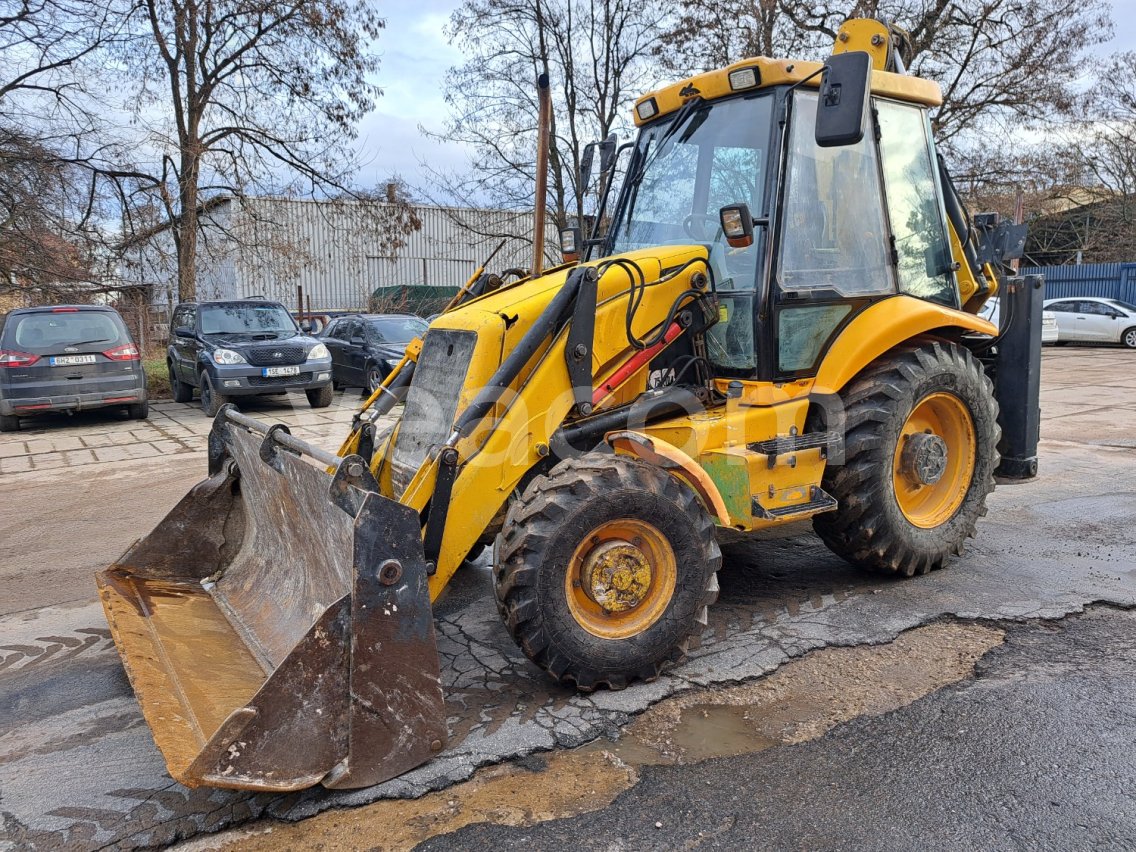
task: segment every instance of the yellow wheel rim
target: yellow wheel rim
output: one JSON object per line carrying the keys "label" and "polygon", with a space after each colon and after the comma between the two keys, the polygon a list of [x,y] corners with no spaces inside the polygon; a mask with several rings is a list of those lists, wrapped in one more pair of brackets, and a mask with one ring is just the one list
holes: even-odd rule
{"label": "yellow wheel rim", "polygon": [[666,536],[654,525],[635,519],[619,519],[606,522],[593,529],[574,551],[565,576],[565,591],[569,609],[577,623],[590,634],[605,639],[624,639],[640,634],[654,624],[664,613],[674,594],[677,581],[677,567],[674,552]]}
{"label": "yellow wheel rim", "polygon": [[915,526],[928,529],[937,527],[951,519],[963,503],[973,477],[977,453],[976,432],[968,407],[956,396],[945,391],[928,395],[918,402],[908,417],[902,429],[893,460],[893,483],[897,502],[906,519]]}

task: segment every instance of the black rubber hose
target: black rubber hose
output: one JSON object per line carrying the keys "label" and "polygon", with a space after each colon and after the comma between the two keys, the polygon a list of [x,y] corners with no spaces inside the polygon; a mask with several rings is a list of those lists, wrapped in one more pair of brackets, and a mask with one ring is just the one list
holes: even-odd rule
{"label": "black rubber hose", "polygon": [[516,378],[548,336],[563,325],[573,306],[584,275],[595,275],[595,268],[581,267],[572,271],[563,285],[542,313],[521,339],[487,383],[461,415],[455,425],[455,432],[466,437],[473,428],[495,405],[503,392]]}

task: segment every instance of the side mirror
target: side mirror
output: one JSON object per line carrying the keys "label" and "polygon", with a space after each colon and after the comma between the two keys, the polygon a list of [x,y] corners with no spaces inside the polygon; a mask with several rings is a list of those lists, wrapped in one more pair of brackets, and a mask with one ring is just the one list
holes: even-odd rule
{"label": "side mirror", "polygon": [[607,175],[614,166],[618,145],[618,139],[615,133],[611,133],[600,143],[601,163],[601,175]]}
{"label": "side mirror", "polygon": [[356,335],[350,338],[350,343],[353,345],[364,345],[365,341],[364,337]]}
{"label": "side mirror", "polygon": [[299,323],[300,330],[307,334],[312,333],[312,329],[313,327],[311,321],[307,320],[304,320]]}
{"label": "side mirror", "polygon": [[815,125],[815,142],[820,147],[836,147],[858,144],[864,136],[864,124],[869,104],[872,63],[870,55],[863,51],[852,51],[830,56],[826,62],[821,83]]}
{"label": "side mirror", "polygon": [[720,223],[728,244],[734,248],[746,248],[754,243],[754,223],[747,204],[740,203],[724,206],[719,210]]}
{"label": "side mirror", "polygon": [[175,337],[186,337],[191,338],[195,337],[194,330],[192,327],[184,326],[179,326],[174,329],[174,333]]}
{"label": "side mirror", "polygon": [[590,177],[594,157],[594,153],[598,143],[594,142],[590,142],[585,147],[581,155],[579,174],[580,192],[584,191],[588,184]]}

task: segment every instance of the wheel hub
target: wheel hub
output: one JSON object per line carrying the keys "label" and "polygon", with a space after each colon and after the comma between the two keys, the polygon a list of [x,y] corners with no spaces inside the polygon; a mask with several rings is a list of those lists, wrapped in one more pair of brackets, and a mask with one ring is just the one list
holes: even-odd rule
{"label": "wheel hub", "polygon": [[637,545],[626,541],[613,540],[598,544],[587,556],[581,570],[581,581],[585,592],[590,599],[609,613],[617,613],[629,611],[642,603],[650,589],[652,581],[651,563],[647,555]]}
{"label": "wheel hub", "polygon": [[902,472],[914,485],[935,485],[942,478],[947,466],[947,445],[943,438],[931,433],[908,434],[901,455],[900,464]]}

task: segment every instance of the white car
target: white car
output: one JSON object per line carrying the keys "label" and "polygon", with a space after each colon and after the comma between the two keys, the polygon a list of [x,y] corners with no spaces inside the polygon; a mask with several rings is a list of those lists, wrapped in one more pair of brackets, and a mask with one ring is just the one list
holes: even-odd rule
{"label": "white car", "polygon": [[[1058,321],[1056,316],[1052,311],[1045,309],[1042,313],[1042,322],[1041,337],[1042,343],[1054,343],[1059,340]],[[1000,328],[999,298],[993,297],[986,302],[977,314]]]}
{"label": "white car", "polygon": [[1136,306],[1118,300],[1095,297],[1072,297],[1046,300],[1043,307],[1057,316],[1058,342],[1077,341],[1107,343],[1120,343],[1128,348],[1136,349]]}

